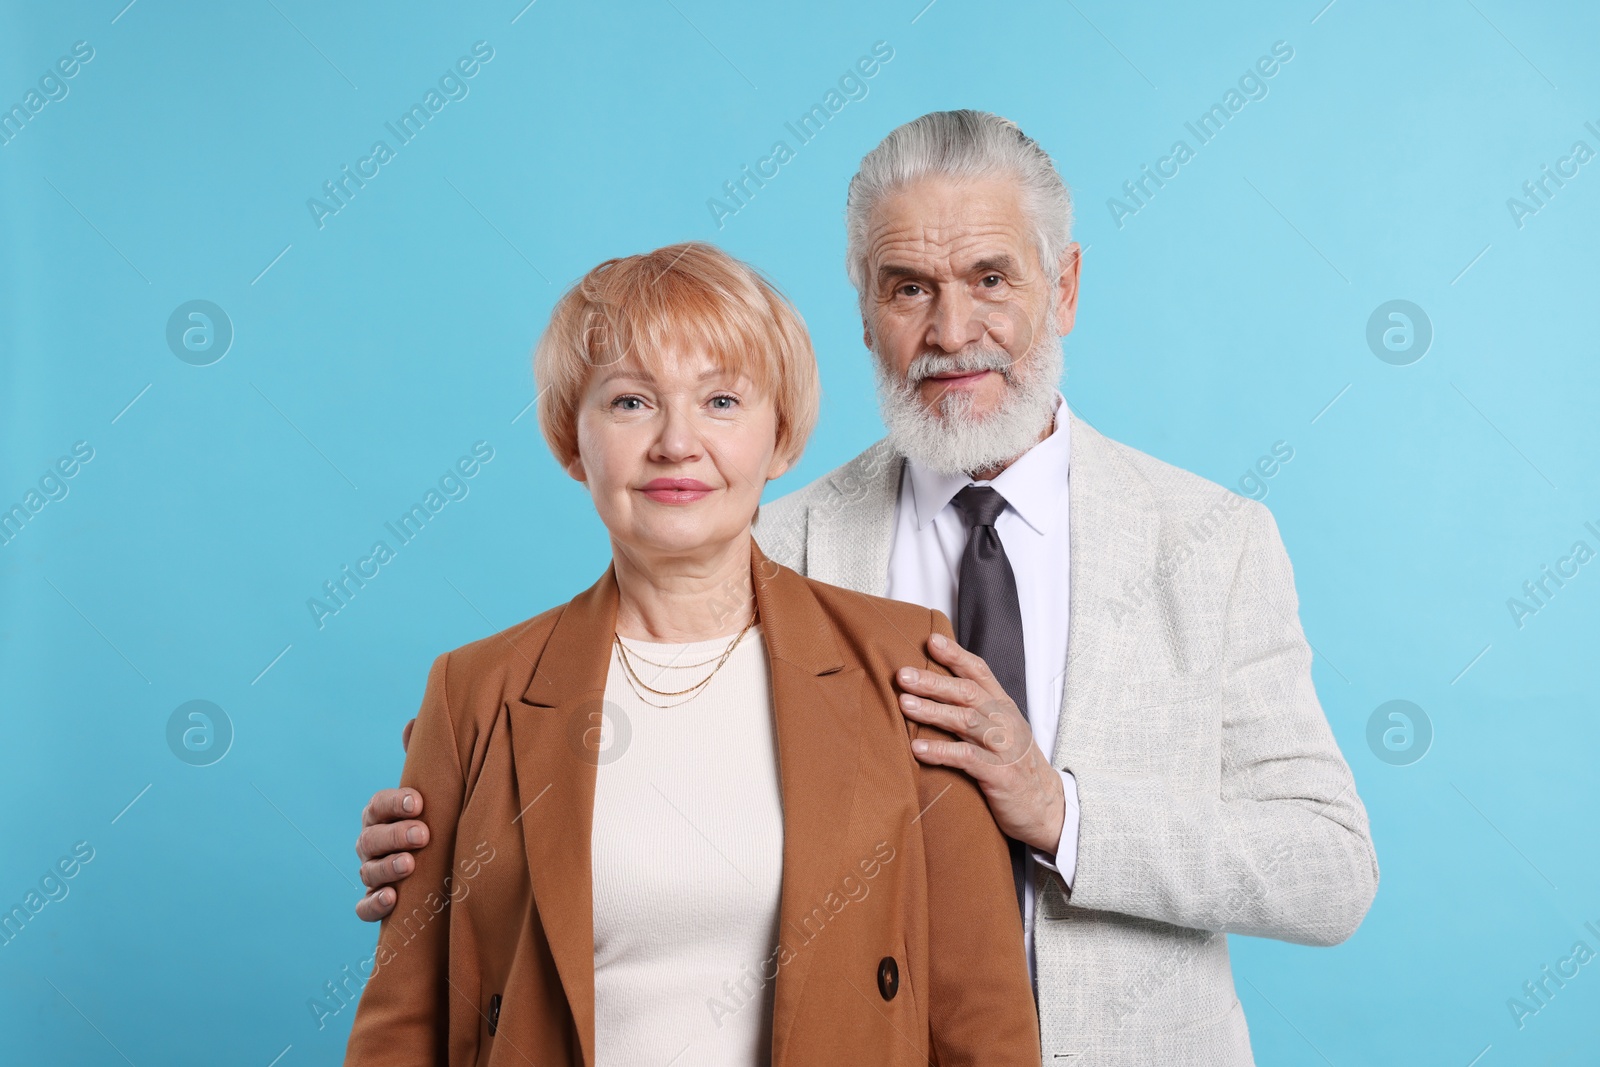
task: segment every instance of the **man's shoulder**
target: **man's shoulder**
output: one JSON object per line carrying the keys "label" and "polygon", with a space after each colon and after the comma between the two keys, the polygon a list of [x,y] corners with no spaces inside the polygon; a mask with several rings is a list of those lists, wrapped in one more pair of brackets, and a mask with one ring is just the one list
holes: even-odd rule
{"label": "man's shoulder", "polygon": [[758,543],[769,557],[804,573],[804,547],[809,515],[813,507],[845,508],[871,494],[891,492],[898,486],[897,476],[901,459],[885,440],[880,440],[850,460],[802,487],[761,505],[754,530]]}
{"label": "man's shoulder", "polygon": [[803,511],[810,505],[841,498],[849,499],[885,482],[890,474],[898,471],[899,457],[885,438],[876,442],[848,461],[800,488],[792,491],[762,506],[762,519],[784,517]]}
{"label": "man's shoulder", "polygon": [[1220,521],[1241,531],[1271,520],[1270,512],[1264,504],[1202,476],[1096,432],[1100,444],[1109,458],[1111,467],[1128,480],[1166,524],[1183,524],[1201,520]]}

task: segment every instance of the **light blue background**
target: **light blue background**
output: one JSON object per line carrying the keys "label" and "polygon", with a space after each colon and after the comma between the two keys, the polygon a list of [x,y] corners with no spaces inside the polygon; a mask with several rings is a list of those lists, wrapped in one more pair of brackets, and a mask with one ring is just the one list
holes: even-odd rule
{"label": "light blue background", "polygon": [[[1505,1003],[1600,921],[1595,653],[1600,563],[1590,563],[1519,630],[1505,602],[1600,522],[1595,311],[1600,162],[1591,162],[1519,229],[1505,202],[1600,124],[1599,15],[1591,5],[1445,2],[992,5],[953,0],[753,6],[697,1],[317,5],[300,0],[94,2],[0,8],[0,103],[9,108],[79,39],[96,55],[0,153],[0,508],[19,501],[56,458],[86,439],[96,455],[0,553],[0,908],[17,904],[57,858],[87,839],[96,856],[0,953],[0,1057],[9,1062],[148,1065],[337,1063],[353,1009],[318,1028],[306,1001],[370,953],[376,930],[355,920],[357,815],[368,794],[398,777],[400,725],[416,711],[431,658],[569,598],[603,570],[608,550],[585,495],[553,465],[535,425],[528,352],[560,289],[602,259],[689,238],[710,239],[767,270],[804,311],[824,369],[824,416],[803,464],[771,492],[797,487],[846,460],[881,434],[843,262],[844,188],[861,155],[894,126],[930,109],[976,106],[1013,117],[1051,152],[1076,194],[1085,262],[1078,326],[1066,343],[1069,401],[1103,433],[1229,485],[1281,440],[1295,457],[1265,484],[1295,566],[1318,689],[1371,815],[1383,878],[1373,911],[1351,942],[1330,951],[1233,938],[1238,986],[1262,1064],[1600,1063],[1600,963],[1591,963],[1519,1031]],[[320,631],[305,604],[480,439],[495,459]],[[495,58],[321,230],[305,204],[480,39]],[[1116,227],[1106,202],[1176,139],[1278,40],[1295,56],[1138,214]],[[718,229],[705,202],[770,148],[878,40],[895,56],[750,203]],[[1420,704],[1436,731],[1426,758],[1407,767],[1381,763],[1365,740],[1371,711],[1395,697]],[[167,317],[192,298],[221,304],[237,333],[220,363],[191,367],[166,347]],[[189,767],[167,749],[167,717],[192,698],[225,708],[237,735],[220,763]],[[1425,308],[1436,336],[1420,363],[1390,366],[1366,347],[1368,315],[1396,297]]]}

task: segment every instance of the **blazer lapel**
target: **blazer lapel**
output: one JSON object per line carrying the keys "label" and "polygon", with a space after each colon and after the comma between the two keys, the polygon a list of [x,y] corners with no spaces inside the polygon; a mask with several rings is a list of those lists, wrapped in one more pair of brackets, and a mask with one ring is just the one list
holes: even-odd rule
{"label": "blazer lapel", "polygon": [[903,458],[881,440],[828,478],[834,493],[808,508],[807,528],[806,573],[810,578],[880,597],[886,592],[890,552]]}
{"label": "blazer lapel", "polygon": [[[853,804],[859,759],[861,699],[866,690],[860,669],[846,671],[829,621],[802,577],[768,560],[752,542],[753,581],[769,662],[784,820],[779,969],[774,996],[773,1063],[780,1066],[813,956],[805,920],[838,886],[847,860],[839,846]],[[536,907],[576,1023],[585,1064],[594,1064],[595,1046],[591,840],[600,719],[617,609],[616,577],[610,569],[596,585],[570,602],[555,625],[518,706],[509,717],[523,838]]]}
{"label": "blazer lapel", "polygon": [[1096,712],[1091,694],[1106,676],[1125,675],[1137,665],[1139,623],[1146,613],[1127,608],[1140,583],[1153,579],[1158,520],[1148,488],[1108,441],[1075,414],[1071,414],[1071,452],[1069,462],[1069,505],[1070,567],[1068,656],[1063,701],[1054,750],[1064,758],[1077,750],[1071,735],[1078,721]]}
{"label": "blazer lapel", "polygon": [[513,760],[517,783],[519,816],[530,877],[539,918],[577,1026],[584,1064],[595,1063],[593,907],[592,898],[591,835],[603,700],[617,609],[617,585],[610,568],[598,583],[569,603],[557,621],[521,699],[522,707],[509,707]]}
{"label": "blazer lapel", "polygon": [[774,997],[772,1064],[781,1066],[815,952],[808,944],[820,931],[815,921],[807,928],[806,918],[838,889],[848,858],[840,848],[853,804],[859,760],[861,700],[866,691],[860,669],[845,670],[832,627],[802,577],[765,559],[757,547],[754,552],[755,589],[770,666],[784,822],[783,867],[779,923],[778,969]]}

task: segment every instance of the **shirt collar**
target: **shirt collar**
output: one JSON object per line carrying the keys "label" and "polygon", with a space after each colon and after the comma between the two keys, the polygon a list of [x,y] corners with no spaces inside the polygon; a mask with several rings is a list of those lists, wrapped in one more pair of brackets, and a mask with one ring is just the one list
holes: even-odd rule
{"label": "shirt collar", "polygon": [[918,530],[926,528],[960,490],[971,484],[990,485],[1004,497],[1008,505],[1028,526],[1041,535],[1048,534],[1058,511],[1056,504],[1068,481],[1070,450],[1070,417],[1060,392],[1055,397],[1054,428],[1050,436],[1032,447],[993,480],[974,482],[964,475],[944,475],[929,470],[908,457],[907,464]]}

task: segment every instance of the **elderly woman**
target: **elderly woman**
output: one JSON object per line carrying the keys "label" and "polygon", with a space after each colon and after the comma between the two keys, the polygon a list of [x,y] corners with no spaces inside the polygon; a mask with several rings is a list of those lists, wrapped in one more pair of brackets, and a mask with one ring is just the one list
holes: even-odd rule
{"label": "elderly woman", "polygon": [[385,923],[348,1046],[346,1064],[890,1065],[1039,1064],[1037,1026],[1006,845],[970,778],[913,760],[909,743],[921,730],[898,711],[893,669],[926,659],[929,636],[951,632],[942,614],[817,583],[764,559],[751,530],[764,485],[794,464],[817,417],[815,357],[797,311],[754,270],[705,244],[690,243],[600,264],[559,300],[535,356],[541,428],[559,463],[588,489],[612,543],[612,566],[574,600],[434,661],[401,781],[426,795],[429,838]]}

